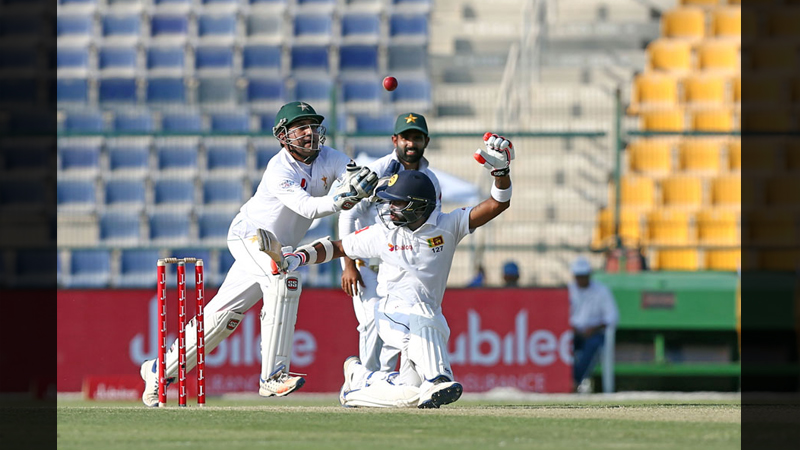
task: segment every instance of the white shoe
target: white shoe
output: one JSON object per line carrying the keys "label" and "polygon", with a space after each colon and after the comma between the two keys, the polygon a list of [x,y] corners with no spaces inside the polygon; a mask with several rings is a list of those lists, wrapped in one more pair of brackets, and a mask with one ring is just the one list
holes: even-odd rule
{"label": "white shoe", "polygon": [[[159,387],[157,369],[157,364],[156,360],[146,360],[140,368],[140,375],[144,382],[145,386],[142,396],[142,400],[145,405],[151,407],[159,406]],[[167,379],[167,387],[173,379]]]}
{"label": "white shoe", "polygon": [[346,403],[345,396],[351,389],[351,383],[353,375],[353,370],[352,370],[355,366],[355,364],[361,364],[359,357],[355,356],[349,356],[345,361],[343,365],[344,382],[340,390],[339,398],[341,406],[347,406]]}
{"label": "white shoe", "polygon": [[281,365],[277,370],[273,372],[267,380],[260,379],[259,395],[263,397],[279,396],[285,396],[295,391],[304,385],[305,379],[299,376],[293,376],[283,372],[285,366]]}
{"label": "white shoe", "polygon": [[587,377],[578,385],[577,390],[576,388],[577,393],[584,394],[589,394],[593,392],[593,382],[591,378],[592,377]]}
{"label": "white shoe", "polygon": [[432,381],[434,385],[424,393],[420,395],[418,406],[419,409],[435,408],[439,408],[440,406],[452,403],[459,399],[463,391],[463,387],[460,383],[451,381],[443,375]]}

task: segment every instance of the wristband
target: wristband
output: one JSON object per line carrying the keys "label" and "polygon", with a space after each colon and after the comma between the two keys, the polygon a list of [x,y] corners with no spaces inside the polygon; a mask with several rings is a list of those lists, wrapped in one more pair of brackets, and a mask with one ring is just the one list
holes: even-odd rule
{"label": "wristband", "polygon": [[510,201],[512,193],[512,186],[510,186],[506,189],[499,189],[493,182],[490,193],[492,198],[501,203],[504,203]]}

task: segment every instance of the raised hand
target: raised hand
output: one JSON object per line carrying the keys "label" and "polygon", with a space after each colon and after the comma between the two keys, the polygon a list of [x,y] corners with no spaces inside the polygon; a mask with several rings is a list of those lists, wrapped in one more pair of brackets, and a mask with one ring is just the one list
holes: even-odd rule
{"label": "raised hand", "polygon": [[490,171],[491,175],[496,177],[508,175],[510,171],[510,163],[515,157],[515,152],[512,143],[504,137],[487,131],[484,135],[485,149],[477,149],[473,156],[476,161],[481,164]]}

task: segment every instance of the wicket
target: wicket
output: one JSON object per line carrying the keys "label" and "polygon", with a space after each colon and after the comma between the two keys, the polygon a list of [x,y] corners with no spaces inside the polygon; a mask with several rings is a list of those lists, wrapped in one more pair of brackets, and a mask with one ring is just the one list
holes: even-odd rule
{"label": "wicket", "polygon": [[202,259],[194,258],[176,258],[172,257],[159,259],[157,263],[158,285],[158,308],[160,325],[158,335],[160,344],[157,365],[157,371],[159,383],[159,407],[165,407],[167,402],[166,387],[166,366],[167,330],[166,297],[167,293],[166,282],[166,264],[177,264],[178,320],[178,403],[180,407],[187,407],[186,376],[186,284],[185,263],[194,263],[195,267],[196,300],[197,362],[197,402],[200,407],[205,406],[205,359],[204,336],[204,268]]}

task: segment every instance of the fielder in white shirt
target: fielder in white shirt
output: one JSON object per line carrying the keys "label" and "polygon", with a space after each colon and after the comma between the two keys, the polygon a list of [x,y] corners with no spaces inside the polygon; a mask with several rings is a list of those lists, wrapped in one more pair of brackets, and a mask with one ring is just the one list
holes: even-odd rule
{"label": "fielder in white shirt", "polygon": [[[276,115],[273,133],[283,149],[270,160],[255,194],[241,208],[229,228],[227,245],[235,260],[218,292],[205,307],[205,353],[210,353],[237,328],[245,313],[263,297],[264,301],[261,313],[261,344],[262,364],[259,389],[260,396],[284,396],[300,388],[305,382],[303,377],[289,375],[291,350],[301,287],[300,278],[295,274],[279,271],[272,259],[262,251],[258,237],[258,229],[271,231],[282,244],[293,247],[300,242],[314,219],[352,208],[362,199],[371,196],[379,177],[367,168],[360,168],[344,153],[324,145],[326,128],[320,124],[324,119],[306,102],[290,102],[283,106]],[[145,406],[158,405],[158,377],[156,373],[156,360],[148,360],[141,365],[140,374],[146,384],[142,397]],[[187,325],[186,336],[187,371],[193,367],[196,359],[195,319]],[[167,384],[178,374],[177,344],[173,343],[168,352],[165,365]],[[343,181],[332,197],[327,195],[336,179]]]}
{"label": "fielder in white shirt", "polygon": [[593,364],[594,357],[605,341],[605,331],[607,327],[615,327],[619,318],[618,309],[612,294],[608,287],[596,280],[591,280],[591,265],[585,257],[581,256],[574,261],[571,267],[575,280],[568,284],[570,307],[570,323],[574,333],[573,341],[575,358],[573,366],[573,375],[575,386],[579,386],[587,375]]}
{"label": "fielder in white shirt", "polygon": [[456,246],[465,237],[510,207],[511,189],[509,165],[515,154],[511,143],[503,137],[488,133],[484,137],[486,148],[477,150],[474,157],[495,176],[490,198],[473,207],[462,208],[447,214],[435,211],[437,199],[436,190],[430,178],[420,171],[406,170],[393,175],[387,184],[376,189],[376,196],[382,200],[380,218],[383,223],[370,226],[344,237],[341,241],[322,241],[300,247],[294,252],[285,254],[285,269],[290,270],[307,263],[324,263],[336,257],[365,258],[380,258],[377,295],[381,297],[376,316],[378,333],[385,346],[401,352],[400,372],[370,371],[361,364],[358,357],[349,357],[344,364],[345,381],[340,392],[340,402],[345,406],[436,408],[459,400],[464,388],[456,381],[450,365],[447,346],[450,331],[442,312],[441,305]]}
{"label": "fielder in white shirt", "polygon": [[[375,319],[375,309],[380,299],[377,293],[378,276],[376,272],[377,263],[371,264],[369,260],[344,257],[342,260],[343,272],[341,280],[342,289],[352,298],[355,314],[358,321],[359,343],[359,357],[362,365],[372,371],[390,371],[397,367],[398,350],[384,346],[382,340],[378,335]],[[428,161],[423,155],[429,141],[426,119],[422,114],[409,112],[398,115],[392,136],[393,152],[372,162],[366,166],[385,180],[402,170],[419,170],[430,178],[436,190],[437,202],[436,210],[441,210],[441,191],[438,179],[430,169]],[[338,228],[339,236],[345,236],[365,227],[375,224],[378,219],[377,203],[373,201],[363,201],[350,210],[344,211],[339,215]]]}

